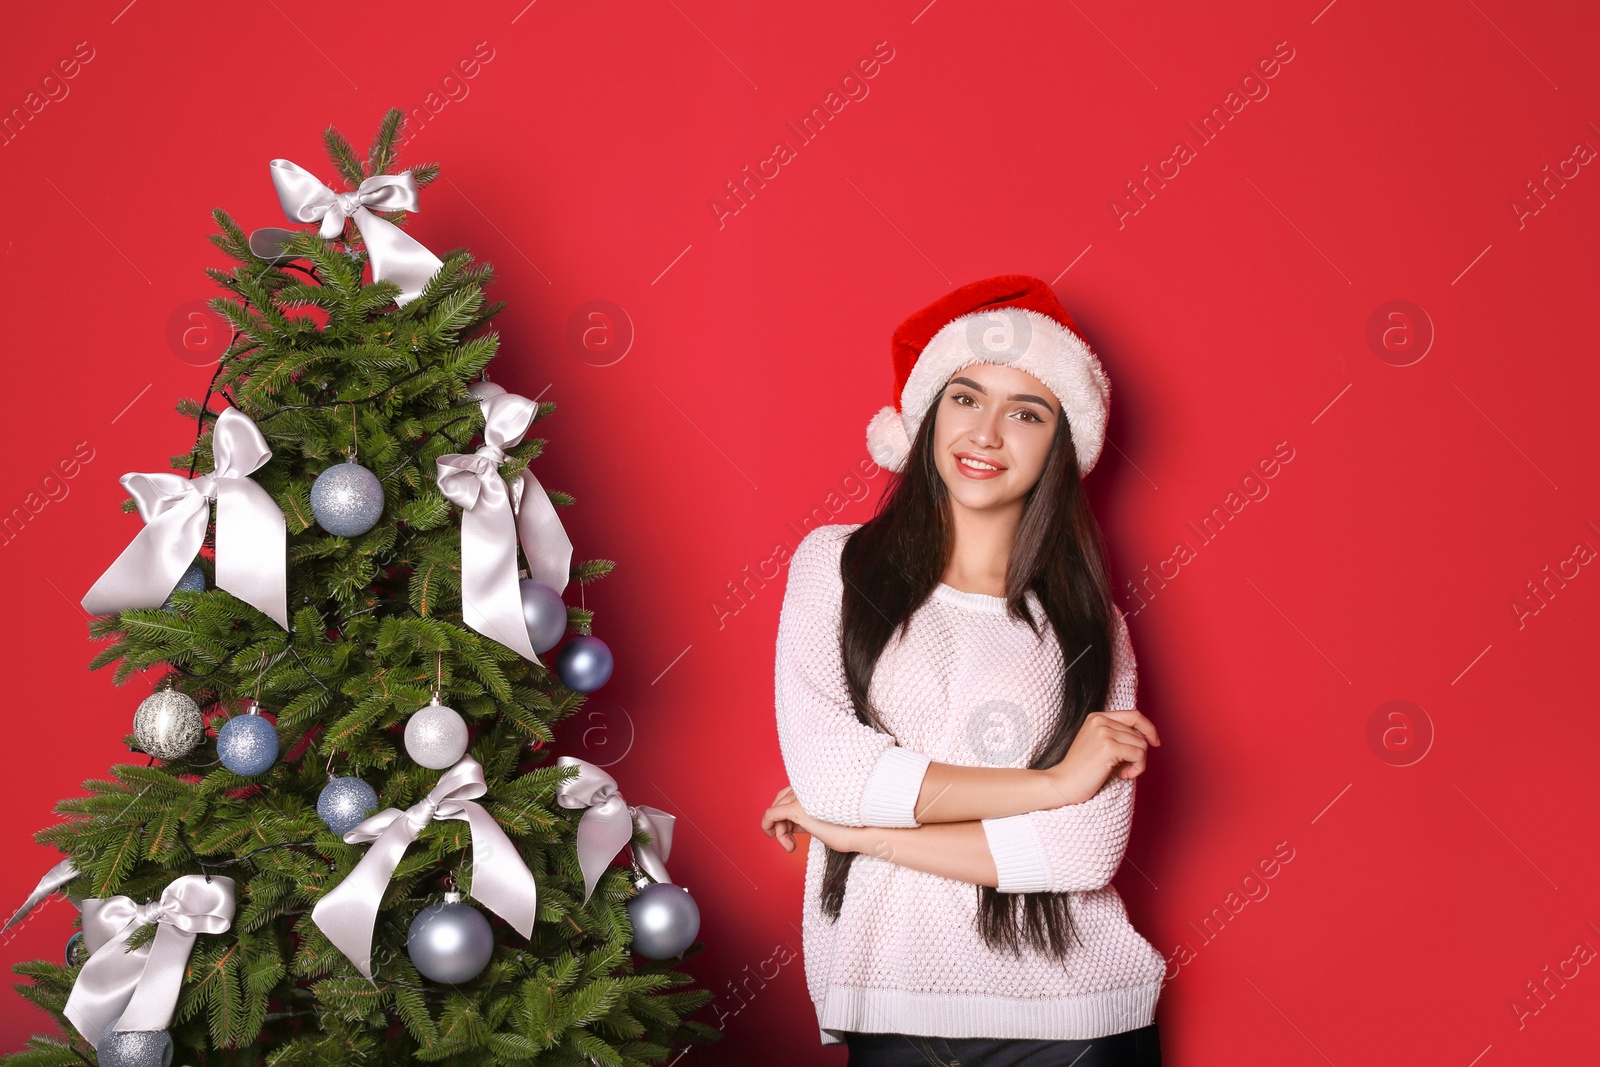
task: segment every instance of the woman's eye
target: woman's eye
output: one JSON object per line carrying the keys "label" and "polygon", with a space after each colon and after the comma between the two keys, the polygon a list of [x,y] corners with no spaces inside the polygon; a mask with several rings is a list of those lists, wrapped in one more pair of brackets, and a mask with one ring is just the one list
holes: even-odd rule
{"label": "woman's eye", "polygon": [[1041,423],[1044,421],[1031,410],[1027,409],[1024,409],[1019,413],[1027,416],[1030,420]]}

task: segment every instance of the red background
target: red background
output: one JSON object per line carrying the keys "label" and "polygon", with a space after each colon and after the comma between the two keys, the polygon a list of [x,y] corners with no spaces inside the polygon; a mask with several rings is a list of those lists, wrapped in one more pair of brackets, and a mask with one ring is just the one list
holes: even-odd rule
{"label": "red background", "polygon": [[[9,423],[0,508],[22,507],[80,441],[95,457],[4,544],[10,672],[0,910],[11,911],[57,854],[31,842],[56,801],[128,755],[120,743],[145,686],[91,673],[79,597],[139,527],[118,511],[120,473],[159,469],[192,438],[171,404],[205,389],[205,338],[168,339],[188,303],[213,297],[210,209],[223,206],[246,228],[285,225],[266,168],[279,155],[332,180],[319,132],[332,123],[364,151],[385,108],[423,109],[402,162],[444,165],[407,228],[436,251],[464,245],[499,269],[500,383],[559,402],[539,476],[579,500],[565,515],[579,557],[619,561],[587,598],[618,661],[579,743],[607,759],[629,798],[680,815],[671,871],[699,900],[708,951],[694,963],[726,1039],[679,1062],[844,1063],[844,1051],[819,1047],[798,950],[803,853],[785,854],[756,825],[784,778],[773,726],[771,654],[784,577],[769,559],[814,523],[862,521],[889,476],[862,477],[865,422],[889,397],[888,335],[901,318],[961,282],[1008,271],[1050,279],[1102,358],[1115,387],[1108,449],[1089,481],[1141,662],[1141,706],[1162,728],[1119,884],[1136,927],[1173,960],[1158,1012],[1168,1064],[1514,1064],[1572,1061],[1600,1004],[1600,868],[1593,851],[1595,568],[1596,235],[1600,174],[1570,158],[1600,148],[1594,13],[1581,4],[1237,2],[1215,5],[830,3],[760,8],[711,0],[341,8],[284,0],[248,6],[110,2],[29,6],[0,37],[0,108],[34,108],[1,148]],[[74,914],[58,896],[0,944],[0,964],[60,953]],[[568,342],[573,315],[595,299],[615,304],[635,335],[620,361]],[[810,144],[785,126],[818,106],[881,41],[893,55]],[[782,138],[796,156],[721,224],[710,203]],[[1207,144],[1191,129],[1278,48],[1291,55]],[[1196,154],[1132,214],[1111,206],[1182,138]],[[0,1048],[15,1048],[45,1017],[0,988]],[[1373,345],[1369,322],[1389,300],[1411,301],[1410,326]],[[84,40],[94,55],[68,80],[46,81]],[[1388,735],[1369,725],[1395,699],[1413,707]],[[1293,856],[1269,880],[1246,879],[1275,849]],[[1268,480],[1249,477],[1280,445],[1293,456]],[[1211,541],[1195,532],[1215,507],[1228,519]]]}

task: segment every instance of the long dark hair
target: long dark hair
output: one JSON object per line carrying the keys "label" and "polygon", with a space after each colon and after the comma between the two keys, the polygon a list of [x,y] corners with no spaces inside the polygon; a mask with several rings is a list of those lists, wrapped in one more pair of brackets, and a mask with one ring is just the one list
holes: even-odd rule
{"label": "long dark hair", "polygon": [[[1065,412],[1061,412],[1041,477],[1028,493],[1006,570],[1006,612],[1041,633],[1025,596],[1030,589],[1036,594],[1063,654],[1062,707],[1053,729],[1042,740],[1028,766],[1043,769],[1060,763],[1088,712],[1102,708],[1108,694],[1112,664],[1113,604],[1102,536],[1084,495]],[[931,452],[934,430],[945,389],[931,402],[902,472],[881,499],[873,517],[851,534],[842,548],[841,652],[857,720],[887,732],[867,698],[873,671],[885,646],[940,583],[952,549],[951,503]],[[1035,948],[1063,960],[1076,934],[1066,893],[1002,893],[993,887],[978,885],[978,928],[988,946],[1020,954],[1022,938]],[[823,912],[837,921],[851,864],[857,855],[828,849],[821,894]]]}

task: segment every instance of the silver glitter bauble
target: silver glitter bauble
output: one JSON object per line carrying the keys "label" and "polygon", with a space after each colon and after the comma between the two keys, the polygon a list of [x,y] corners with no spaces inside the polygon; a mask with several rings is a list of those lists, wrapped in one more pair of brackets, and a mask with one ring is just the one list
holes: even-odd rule
{"label": "silver glitter bauble", "polygon": [[417,764],[430,769],[444,769],[455,765],[465,754],[468,744],[468,730],[466,722],[454,709],[444,706],[435,698],[430,704],[412,715],[408,721],[404,734],[406,752]]}
{"label": "silver glitter bauble", "polygon": [[633,951],[647,958],[659,960],[677,956],[693,944],[699,931],[700,917],[697,905],[686,889],[671,883],[650,883],[626,903],[633,930]]}
{"label": "silver glitter bauble", "polygon": [[242,776],[254,776],[262,773],[273,765],[279,753],[279,740],[274,724],[260,715],[253,705],[247,714],[235,716],[224,723],[217,733],[217,748],[219,759],[228,770]]}
{"label": "silver glitter bauble", "polygon": [[527,631],[533,650],[541,653],[555,646],[567,630],[568,620],[567,606],[561,596],[549,584],[530,578],[526,578],[519,581],[522,608]]}
{"label": "silver glitter bauble", "polygon": [[338,536],[351,537],[366,533],[376,525],[383,511],[385,498],[381,481],[369,470],[354,461],[331,466],[316,478],[310,493],[311,506],[316,523],[325,531]]}
{"label": "silver glitter bauble", "polygon": [[464,983],[478,976],[490,962],[494,947],[493,932],[488,920],[472,906],[461,902],[459,893],[446,893],[444,902],[427,907],[417,914],[409,929],[407,948],[409,957],[420,973],[435,982],[454,984]]}
{"label": "silver glitter bauble", "polygon": [[342,836],[363,821],[378,808],[378,795],[371,785],[356,777],[334,777],[320,792],[316,806],[317,814],[334,834]]}
{"label": "silver glitter bauble", "polygon": [[103,1034],[96,1049],[97,1060],[101,1067],[169,1067],[173,1057],[173,1042],[168,1031],[125,1031],[107,1030]]}
{"label": "silver glitter bauble", "polygon": [[153,693],[140,704],[134,716],[133,726],[136,742],[142,751],[163,760],[184,758],[198,746],[204,734],[204,723],[198,706],[192,698],[178,690],[164,689]]}
{"label": "silver glitter bauble", "polygon": [[475,381],[468,385],[467,390],[470,397],[480,402],[505,394],[507,390],[503,387],[486,379]]}
{"label": "silver glitter bauble", "polygon": [[613,668],[613,659],[610,651],[603,641],[590,635],[577,635],[567,642],[556,656],[556,671],[562,682],[574,691],[588,693],[600,688],[611,676]]}

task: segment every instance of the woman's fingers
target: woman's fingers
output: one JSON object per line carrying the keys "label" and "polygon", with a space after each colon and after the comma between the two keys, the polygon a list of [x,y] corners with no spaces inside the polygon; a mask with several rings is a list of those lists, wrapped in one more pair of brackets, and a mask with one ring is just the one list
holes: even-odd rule
{"label": "woman's fingers", "polygon": [[800,823],[793,818],[792,802],[786,802],[771,806],[763,815],[761,822],[762,830],[767,836],[775,838],[788,852],[793,852],[796,846],[794,836],[797,831],[802,832]]}
{"label": "woman's fingers", "polygon": [[1149,741],[1142,733],[1115,720],[1107,720],[1102,723],[1103,735],[1106,740],[1106,755],[1113,759],[1117,777],[1123,779],[1135,778],[1146,769]]}
{"label": "woman's fingers", "polygon": [[776,795],[772,806],[764,813],[761,824],[763,832],[776,840],[789,852],[793,852],[795,847],[794,834],[795,824],[792,820],[777,812],[776,810],[795,800],[792,787],[785,785]]}
{"label": "woman's fingers", "polygon": [[1145,745],[1120,742],[1112,742],[1108,753],[1118,760],[1135,765],[1142,771],[1146,758],[1147,749]]}
{"label": "woman's fingers", "polygon": [[1144,749],[1150,743],[1147,737],[1136,729],[1121,724],[1115,721],[1107,721],[1102,725],[1108,737],[1122,743],[1135,745]]}
{"label": "woman's fingers", "polygon": [[762,822],[763,828],[769,831],[778,822],[793,822],[795,813],[788,802],[770,806],[763,815]]}
{"label": "woman's fingers", "polygon": [[1154,724],[1145,716],[1136,709],[1121,709],[1117,710],[1109,710],[1099,713],[1135,729],[1146,737],[1150,743],[1159,746],[1161,742]]}
{"label": "woman's fingers", "polygon": [[1103,747],[1103,751],[1108,754],[1130,747],[1138,750],[1143,758],[1149,745],[1148,739],[1138,731],[1109,720],[1102,720],[1097,737]]}
{"label": "woman's fingers", "polygon": [[768,836],[773,838],[788,851],[792,852],[794,847],[792,822],[785,819],[763,819],[763,828]]}

